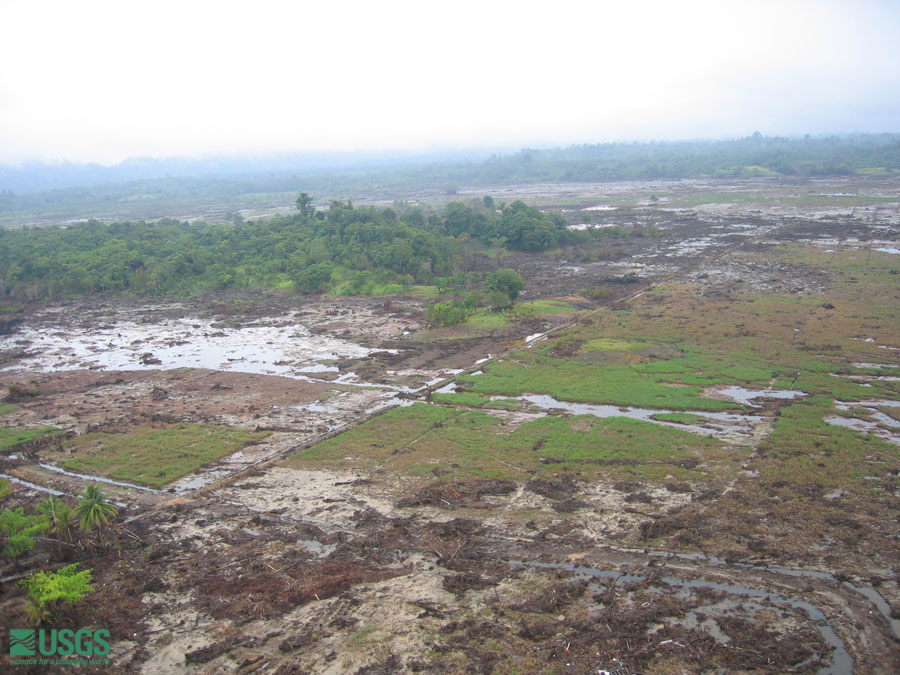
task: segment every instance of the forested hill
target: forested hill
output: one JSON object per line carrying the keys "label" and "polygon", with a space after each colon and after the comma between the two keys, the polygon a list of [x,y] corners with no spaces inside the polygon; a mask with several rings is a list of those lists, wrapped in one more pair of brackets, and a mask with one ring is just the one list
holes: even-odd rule
{"label": "forested hill", "polygon": [[670,179],[700,177],[742,177],[775,175],[794,176],[848,175],[858,172],[900,171],[900,134],[864,135],[839,137],[792,139],[780,137],[766,137],[758,134],[735,141],[709,141],[584,145],[552,150],[523,150],[517,154],[495,157],[462,173],[458,178],[476,183],[530,182],[607,181],[641,179]]}
{"label": "forested hill", "polygon": [[[417,161],[408,157],[401,163],[370,158],[362,165],[314,169],[300,167],[292,172],[281,160],[271,164],[249,159],[240,173],[240,163],[233,159],[221,164],[221,174],[203,164],[204,175],[173,174],[167,177],[115,182],[118,176],[131,178],[132,163],[123,163],[121,173],[114,166],[103,172],[106,182],[98,185],[32,192],[21,189],[22,184],[34,187],[55,179],[53,166],[25,167],[0,167],[0,226],[14,226],[35,222],[57,222],[94,217],[104,219],[182,217],[189,213],[239,210],[245,208],[269,208],[292,199],[302,189],[327,198],[365,195],[381,199],[399,198],[420,189],[452,192],[455,185],[478,186],[541,182],[581,182],[693,178],[700,177],[809,176],[900,173],[900,133],[819,138],[785,138],[754,135],[738,140],[592,144],[553,149],[530,149],[467,160]],[[78,165],[67,165],[59,169],[74,177],[80,172]],[[191,163],[174,164],[189,173]],[[24,173],[44,172],[44,178]]]}
{"label": "forested hill", "polygon": [[101,223],[94,221],[61,226],[0,231],[0,297],[19,301],[96,293],[129,293],[143,295],[166,295],[214,289],[294,286],[306,291],[328,291],[340,294],[391,293],[408,289],[413,283],[445,285],[439,279],[466,273],[466,262],[473,246],[490,245],[522,250],[539,250],[593,235],[568,230],[559,214],[546,214],[519,201],[496,208],[489,196],[477,203],[450,202],[441,212],[425,216],[421,209],[356,208],[349,202],[333,201],[327,210],[317,211],[305,193],[297,201],[298,210],[291,215],[261,221],[212,225],[174,221]]}

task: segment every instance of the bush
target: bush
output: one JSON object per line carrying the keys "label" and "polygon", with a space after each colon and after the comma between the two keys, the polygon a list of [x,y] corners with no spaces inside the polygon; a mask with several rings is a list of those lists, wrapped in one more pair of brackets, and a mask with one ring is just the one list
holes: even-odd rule
{"label": "bush", "polygon": [[425,317],[429,324],[441,327],[455,325],[462,323],[468,319],[474,309],[467,305],[464,301],[453,300],[441,303],[433,303],[428,305],[425,310]]}
{"label": "bush", "polygon": [[79,564],[75,563],[62,568],[56,572],[47,572],[41,571],[31,575],[19,583],[26,589],[30,603],[29,612],[34,622],[39,623],[51,618],[58,607],[63,603],[73,605],[88,593],[94,590],[90,584],[92,572],[90,568],[80,571],[76,571]]}
{"label": "bush", "polygon": [[34,548],[35,544],[33,537],[39,533],[44,531],[50,526],[47,521],[36,515],[25,514],[22,506],[15,509],[9,509],[0,513],[0,532],[6,539],[3,552],[6,557],[13,560]]}
{"label": "bush", "polygon": [[6,402],[15,402],[38,396],[39,391],[36,384],[25,385],[14,383],[7,386],[7,391]]}

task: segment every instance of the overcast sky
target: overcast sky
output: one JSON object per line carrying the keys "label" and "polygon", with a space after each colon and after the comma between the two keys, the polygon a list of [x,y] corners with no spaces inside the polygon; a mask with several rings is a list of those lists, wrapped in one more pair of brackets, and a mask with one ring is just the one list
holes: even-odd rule
{"label": "overcast sky", "polygon": [[154,0],[0,0],[0,161],[38,159],[115,162],[127,157],[270,151],[382,149],[440,149],[467,146],[535,146],[627,140],[739,137],[760,129],[765,135],[900,130],[900,0],[721,0],[497,2],[373,1],[361,2]]}

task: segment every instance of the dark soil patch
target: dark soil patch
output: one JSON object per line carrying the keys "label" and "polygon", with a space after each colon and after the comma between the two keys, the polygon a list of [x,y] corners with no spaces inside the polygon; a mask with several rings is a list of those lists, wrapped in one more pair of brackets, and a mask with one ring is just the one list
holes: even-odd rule
{"label": "dark soil patch", "polygon": [[326,561],[293,566],[289,569],[245,574],[216,575],[200,583],[196,588],[197,606],[217,618],[243,621],[276,616],[311,601],[335,596],[357,584],[383,580],[401,574],[403,570],[393,569],[376,569],[362,562]]}
{"label": "dark soil patch", "polygon": [[397,507],[435,506],[448,509],[463,507],[474,508],[486,508],[492,506],[483,501],[483,497],[505,495],[513,492],[516,488],[516,483],[510,480],[488,479],[475,479],[467,481],[449,483],[443,482],[436,482],[424,487],[412,495],[400,499],[397,503]]}

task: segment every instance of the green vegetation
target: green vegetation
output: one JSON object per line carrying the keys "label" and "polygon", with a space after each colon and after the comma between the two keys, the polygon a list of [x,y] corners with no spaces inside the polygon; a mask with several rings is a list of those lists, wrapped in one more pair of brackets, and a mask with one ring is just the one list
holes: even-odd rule
{"label": "green vegetation", "polygon": [[884,477],[900,468],[900,448],[876,437],[826,423],[823,418],[833,412],[830,397],[817,396],[785,408],[776,422],[775,431],[761,446],[758,464],[762,480],[771,487],[813,485],[823,488],[847,487],[865,485],[864,476]]}
{"label": "green vegetation", "polygon": [[464,323],[476,310],[476,299],[474,294],[470,294],[465,300],[452,300],[444,302],[437,302],[427,305],[424,313],[427,323],[432,326],[443,327]]}
{"label": "green vegetation", "polygon": [[[178,294],[210,289],[295,286],[304,291],[351,295],[404,292],[417,282],[428,285],[436,278],[451,277],[467,265],[474,248],[490,241],[525,250],[540,250],[560,243],[584,239],[590,235],[566,229],[560,214],[546,214],[519,201],[498,210],[475,209],[461,202],[449,202],[441,213],[425,216],[420,208],[406,208],[400,213],[390,208],[356,208],[349,202],[333,201],[326,211],[317,211],[307,204],[301,212],[264,221],[214,225],[163,220],[157,223],[121,222],[107,225],[96,221],[36,229],[0,232],[0,292],[23,300],[100,292],[127,292],[142,295]],[[487,277],[489,289],[515,300],[524,283],[514,270],[502,270]]]}
{"label": "green vegetation", "polygon": [[509,268],[505,268],[497,271],[486,276],[484,284],[484,290],[489,293],[498,293],[503,296],[508,300],[510,305],[515,302],[520,292],[524,289],[525,283],[521,275],[514,270]]}
{"label": "green vegetation", "polygon": [[19,583],[26,589],[30,603],[29,612],[32,620],[36,624],[51,620],[63,603],[72,605],[95,589],[90,585],[92,573],[92,569],[77,570],[79,564],[75,563],[64,567],[56,572],[40,571],[33,574]]}
{"label": "green vegetation", "polygon": [[13,402],[21,401],[36,397],[39,392],[38,386],[34,384],[28,385],[23,385],[15,383],[7,384],[7,392],[6,401]]}
{"label": "green vegetation", "polygon": [[72,514],[79,520],[79,525],[82,530],[89,531],[104,525],[118,514],[118,508],[109,502],[106,497],[96,485],[88,485],[83,495],[79,497],[78,503]]}
{"label": "green vegetation", "polygon": [[[515,396],[527,393],[549,394],[561,400],[686,410],[718,411],[738,408],[737,404],[701,396],[704,387],[725,382],[749,384],[765,378],[739,378],[744,373],[726,374],[721,367],[716,372],[714,358],[698,352],[690,358],[675,359],[649,364],[644,370],[637,366],[615,365],[597,365],[572,358],[553,357],[532,351],[517,353],[513,359],[485,364],[482,376],[461,375],[457,380],[471,385],[470,391],[474,393]],[[686,386],[670,386],[671,382],[682,383]]]}
{"label": "green vegetation", "polygon": [[6,557],[13,560],[34,548],[35,544],[34,537],[47,530],[49,526],[48,522],[38,514],[26,514],[22,506],[0,512],[0,532],[5,540],[3,552]]}
{"label": "green vegetation", "polygon": [[5,479],[0,479],[0,500],[6,497],[12,493],[11,485],[9,481]]}
{"label": "green vegetation", "polygon": [[473,393],[465,393],[443,394],[435,393],[432,398],[435,402],[461,406],[476,407],[483,407],[491,402],[489,398]]}
{"label": "green vegetation", "polygon": [[57,462],[67,470],[110,478],[158,488],[199,468],[204,464],[220,459],[238,450],[247,444],[264,438],[269,432],[253,432],[226,427],[201,424],[179,424],[160,428],[143,428],[126,435],[117,435],[99,432],[85,434],[65,441],[62,451],[42,451],[42,458]]}
{"label": "green vegetation", "polygon": [[[483,366],[483,374],[458,376],[463,392],[433,395],[434,406],[419,404],[396,410],[291,458],[289,466],[360,467],[367,471],[458,479],[473,476],[521,479],[555,470],[537,460],[596,464],[603,476],[665,481],[669,477],[699,481],[733,474],[750,450],[670,427],[620,418],[554,415],[519,424],[490,415],[490,408],[521,408],[523,403],[514,399],[491,401],[492,396],[543,392],[564,400],[684,411],[656,413],[654,420],[680,424],[704,423],[694,411],[737,410],[739,404],[716,397],[714,389],[730,386],[793,389],[808,395],[782,405],[773,432],[750,461],[768,487],[785,490],[858,485],[873,489],[872,477],[889,477],[900,465],[900,449],[879,439],[825,422],[824,417],[835,414],[834,400],[900,399],[900,383],[879,379],[863,384],[845,375],[878,374],[882,370],[852,366],[857,361],[884,363],[894,354],[878,345],[895,345],[900,309],[896,302],[898,276],[891,273],[897,258],[858,250],[829,253],[791,246],[760,254],[798,269],[828,267],[828,296],[760,294],[735,300],[699,297],[691,284],[667,284],[635,299],[625,308],[599,308],[536,348],[523,349]],[[462,327],[485,317],[505,318],[502,313],[481,313],[470,318]],[[861,339],[861,326],[873,341]]]}
{"label": "green vegetation", "polygon": [[537,300],[533,301],[521,302],[515,305],[515,311],[518,316],[542,316],[562,314],[566,314],[575,311],[573,307],[568,303],[560,300]]}
{"label": "green vegetation", "polygon": [[37,506],[36,512],[46,520],[49,526],[50,531],[60,536],[64,536],[68,539],[71,534],[70,529],[73,516],[73,510],[52,494]]}
{"label": "green vegetation", "polygon": [[10,403],[0,403],[0,415],[5,415],[11,413],[17,409],[17,405]]}
{"label": "green vegetation", "polygon": [[[606,464],[603,471],[612,475],[639,476],[673,475],[698,479],[723,471],[733,471],[732,465],[742,454],[723,452],[723,443],[707,437],[649,423],[623,418],[598,419],[591,416],[564,417],[550,416],[512,426],[484,411],[447,408],[418,403],[408,407],[399,408],[289,458],[285,465],[296,467],[325,466],[421,476],[435,473],[451,478],[475,477],[525,479],[532,475],[554,470],[553,465],[541,464],[542,457],[569,463],[584,462]],[[693,470],[682,469],[678,463],[689,457],[703,458],[708,464]]]}
{"label": "green vegetation", "polygon": [[19,429],[4,427],[0,427],[0,451],[7,450],[21,444],[51,435],[57,434],[61,431],[54,427],[47,427],[36,429]]}

